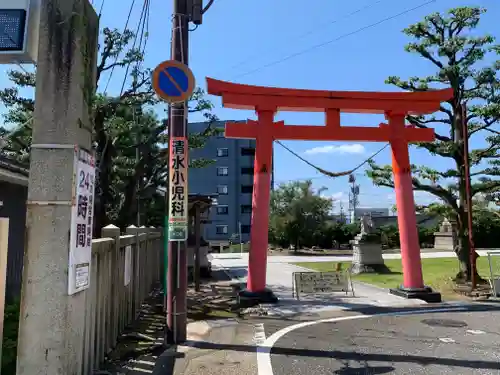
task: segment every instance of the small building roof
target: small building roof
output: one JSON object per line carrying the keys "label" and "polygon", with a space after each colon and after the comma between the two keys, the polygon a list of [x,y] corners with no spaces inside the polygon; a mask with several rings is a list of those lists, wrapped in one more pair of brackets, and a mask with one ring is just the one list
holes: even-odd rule
{"label": "small building roof", "polygon": [[212,195],[204,194],[188,194],[188,200],[189,210],[193,209],[197,204],[201,209],[201,212],[203,212],[210,208],[212,206],[217,204],[216,201],[218,194],[210,194]]}
{"label": "small building roof", "polygon": [[26,186],[28,185],[29,170],[29,166],[24,165],[19,163],[4,155],[0,155],[0,181],[6,182],[19,185]]}

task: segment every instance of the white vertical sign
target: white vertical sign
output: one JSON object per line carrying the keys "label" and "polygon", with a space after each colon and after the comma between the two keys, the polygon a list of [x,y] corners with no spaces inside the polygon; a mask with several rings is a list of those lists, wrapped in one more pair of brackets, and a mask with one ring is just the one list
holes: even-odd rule
{"label": "white vertical sign", "polygon": [[132,266],[132,249],[131,245],[129,245],[125,247],[125,252],[124,279],[124,286],[125,286],[129,285],[131,280]]}
{"label": "white vertical sign", "polygon": [[69,257],[69,269],[68,294],[72,295],[88,288],[90,281],[90,271],[92,251],[93,209],[94,202],[95,168],[94,157],[85,151],[75,148],[74,183],[74,191],[71,218],[70,244]]}

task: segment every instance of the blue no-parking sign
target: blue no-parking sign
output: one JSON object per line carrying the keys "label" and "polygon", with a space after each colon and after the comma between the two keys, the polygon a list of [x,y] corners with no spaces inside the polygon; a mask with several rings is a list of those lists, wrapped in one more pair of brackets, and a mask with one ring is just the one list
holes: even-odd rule
{"label": "blue no-parking sign", "polygon": [[176,103],[183,102],[189,99],[194,90],[195,84],[194,75],[187,65],[175,60],[169,60],[160,64],[154,69],[152,79],[152,86],[159,98],[169,103]]}

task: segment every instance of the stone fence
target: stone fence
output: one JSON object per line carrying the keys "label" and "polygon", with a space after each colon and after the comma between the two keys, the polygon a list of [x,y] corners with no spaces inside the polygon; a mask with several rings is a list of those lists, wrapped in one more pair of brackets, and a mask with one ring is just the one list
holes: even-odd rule
{"label": "stone fence", "polygon": [[163,270],[163,235],[160,229],[130,226],[126,231],[126,235],[121,235],[119,228],[112,225],[102,228],[102,238],[93,239],[90,287],[86,292],[83,354],[82,359],[82,375],[89,375],[99,368],[107,353],[115,347],[118,338],[126,326],[135,320],[139,314],[142,303],[151,291],[155,284],[161,281]]}

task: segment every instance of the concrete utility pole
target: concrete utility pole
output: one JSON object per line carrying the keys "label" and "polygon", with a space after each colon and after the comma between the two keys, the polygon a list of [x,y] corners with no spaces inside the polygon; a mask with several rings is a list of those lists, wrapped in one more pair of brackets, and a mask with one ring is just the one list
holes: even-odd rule
{"label": "concrete utility pole", "polygon": [[[170,343],[180,343],[186,340],[187,306],[186,296],[187,292],[187,264],[186,241],[172,241],[165,243],[168,247],[167,260],[166,291],[167,326],[165,342]],[[201,25],[203,16],[213,4],[215,0],[208,0],[207,5],[203,7],[203,0],[173,0],[172,40],[171,47],[171,59],[188,66],[188,45],[189,21],[197,26]],[[187,117],[188,113],[186,102],[171,104],[169,108],[168,131],[169,137],[187,138]],[[169,224],[168,200],[170,192],[169,186],[171,181],[169,178],[167,189],[166,199],[167,209],[165,221],[166,230]]]}
{"label": "concrete utility pole", "polygon": [[201,232],[201,209],[200,204],[195,204],[194,207],[195,212],[194,225],[195,226],[194,231],[195,240],[194,263],[194,273],[195,289],[198,293],[201,288],[201,264],[200,260]]}
{"label": "concrete utility pole", "polygon": [[74,180],[75,146],[90,152],[92,143],[91,101],[95,91],[95,76],[98,29],[98,17],[88,0],[42,0],[40,8],[41,13],[36,85],[35,107],[27,207],[26,244],[24,263],[17,364],[17,375],[58,374],[80,374],[83,351],[86,291],[68,295],[69,243]]}
{"label": "concrete utility pole", "polygon": [[[166,339],[167,343],[179,343],[186,340],[187,309],[187,256],[186,241],[169,242],[168,257],[167,294],[167,326]],[[188,45],[189,21],[188,4],[187,0],[174,0],[173,5],[173,25],[171,51],[171,59],[181,62],[188,65]],[[169,108],[169,127],[168,131],[169,137],[183,137],[187,136],[187,114],[185,102],[176,104],[171,104]]]}

